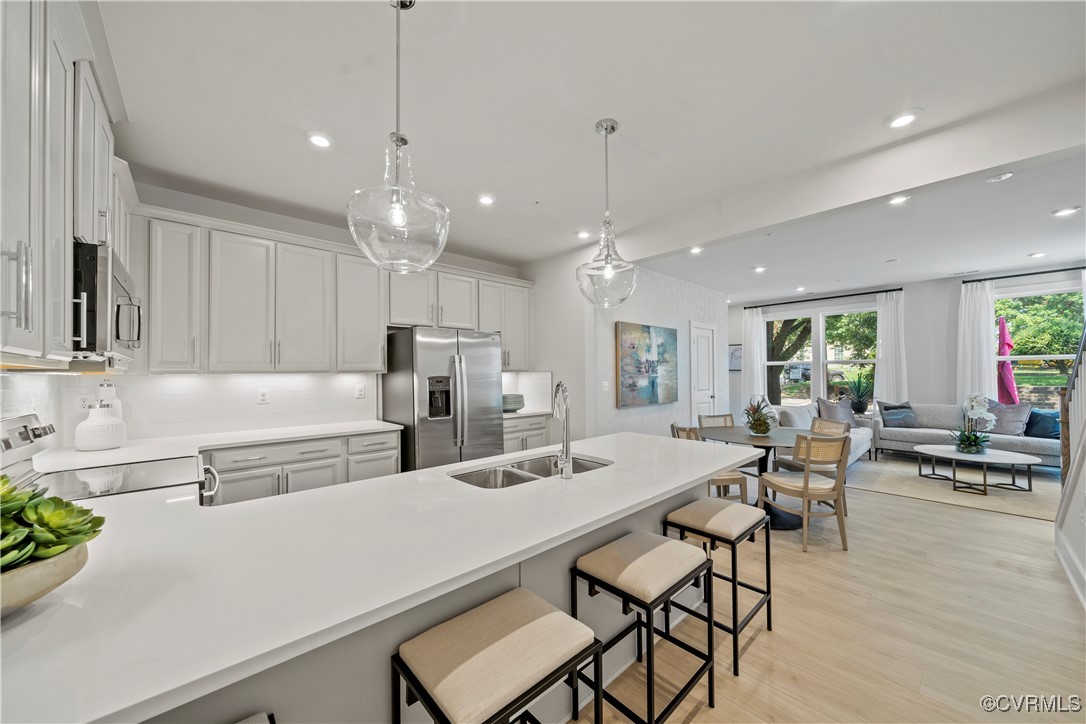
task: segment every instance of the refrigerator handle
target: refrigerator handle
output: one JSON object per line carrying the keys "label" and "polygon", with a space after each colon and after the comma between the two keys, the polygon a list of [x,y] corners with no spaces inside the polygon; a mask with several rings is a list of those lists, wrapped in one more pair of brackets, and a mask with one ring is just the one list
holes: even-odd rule
{"label": "refrigerator handle", "polygon": [[463,370],[463,356],[458,354],[453,356],[455,386],[454,435],[454,444],[458,447],[462,447],[464,443],[465,417],[466,410],[465,399],[465,388]]}

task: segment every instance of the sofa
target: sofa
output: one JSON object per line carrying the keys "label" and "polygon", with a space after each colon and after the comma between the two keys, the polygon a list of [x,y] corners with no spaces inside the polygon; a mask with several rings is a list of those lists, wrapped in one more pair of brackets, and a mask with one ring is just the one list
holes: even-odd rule
{"label": "sofa", "polygon": [[[876,456],[879,451],[891,451],[911,453],[916,445],[925,444],[954,445],[953,434],[965,426],[964,409],[960,405],[912,403],[912,408],[919,426],[914,428],[886,427],[877,412],[872,420],[874,439],[872,443]],[[1042,460],[1042,465],[1058,467],[1061,463],[1059,439],[1009,435],[990,434],[990,448],[1036,456]]]}
{"label": "sofa", "polygon": [[[809,430],[813,419],[818,416],[818,410],[816,402],[804,405],[794,406],[772,406],[776,413],[781,427],[799,428]],[[873,447],[874,433],[872,420],[865,418],[857,418],[857,422],[850,430],[851,443],[848,464],[850,465],[861,456],[865,454],[870,458]],[[779,453],[789,455],[792,451],[782,448]]]}

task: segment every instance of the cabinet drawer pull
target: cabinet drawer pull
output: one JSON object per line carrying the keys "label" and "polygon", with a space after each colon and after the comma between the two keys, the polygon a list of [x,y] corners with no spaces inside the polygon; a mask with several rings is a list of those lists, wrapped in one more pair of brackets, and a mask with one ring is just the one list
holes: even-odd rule
{"label": "cabinet drawer pull", "polygon": [[231,462],[243,462],[261,460],[265,459],[266,456],[250,456],[252,457],[247,457],[235,459]]}
{"label": "cabinet drawer pull", "polygon": [[322,449],[317,449],[301,451],[297,454],[301,455],[316,454],[321,453],[328,452],[329,448],[320,448]]}
{"label": "cabinet drawer pull", "polygon": [[375,446],[379,446],[388,445],[387,441],[377,441],[373,442],[363,443],[363,447]]}

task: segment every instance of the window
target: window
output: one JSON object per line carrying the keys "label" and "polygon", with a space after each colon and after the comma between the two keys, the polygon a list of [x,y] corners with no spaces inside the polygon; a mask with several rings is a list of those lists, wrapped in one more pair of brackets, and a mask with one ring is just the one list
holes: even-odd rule
{"label": "window", "polygon": [[824,315],[826,357],[824,378],[826,382],[825,397],[831,400],[857,392],[861,386],[870,388],[869,393],[873,393],[877,331],[877,314],[874,310],[851,313]]}
{"label": "window", "polygon": [[812,318],[801,318],[766,321],[767,353],[767,396],[773,405],[802,405],[811,402]]}
{"label": "window", "polygon": [[1001,298],[995,302],[995,331],[998,336],[1000,316],[1004,318],[1013,347],[1009,355],[999,355],[1000,349],[997,341],[997,389],[1002,385],[1000,363],[1008,362],[1014,378],[1006,383],[1013,385],[1021,402],[1030,401],[1036,408],[1053,410],[1059,408],[1058,390],[1065,385],[1084,329],[1083,292],[1066,292]]}

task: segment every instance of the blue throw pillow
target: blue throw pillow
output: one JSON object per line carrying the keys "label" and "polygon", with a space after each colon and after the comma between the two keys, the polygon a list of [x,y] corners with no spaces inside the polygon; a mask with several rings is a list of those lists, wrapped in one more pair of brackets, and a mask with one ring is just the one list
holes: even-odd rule
{"label": "blue throw pillow", "polygon": [[885,427],[911,428],[915,428],[919,427],[913,410],[909,401],[899,404],[892,404],[884,403],[880,401],[878,407]]}
{"label": "blue throw pillow", "polygon": [[1060,439],[1060,423],[1058,411],[1044,411],[1032,409],[1026,425],[1024,435],[1030,437],[1056,439]]}

